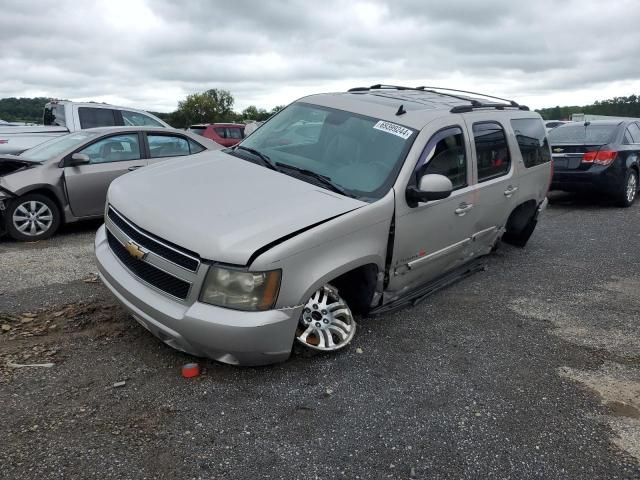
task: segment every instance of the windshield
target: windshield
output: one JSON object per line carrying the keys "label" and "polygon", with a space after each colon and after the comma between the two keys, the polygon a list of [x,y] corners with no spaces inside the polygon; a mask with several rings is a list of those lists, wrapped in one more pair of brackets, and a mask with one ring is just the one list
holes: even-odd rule
{"label": "windshield", "polygon": [[88,140],[98,135],[97,133],[79,132],[58,137],[41,144],[22,153],[20,155],[30,160],[41,161],[45,161],[57,157],[61,154],[78,146],[79,146]]}
{"label": "windshield", "polygon": [[618,125],[614,124],[588,124],[586,127],[584,123],[577,123],[564,125],[555,128],[548,133],[548,139],[551,144],[564,143],[587,144],[604,144],[609,143],[614,135]]}
{"label": "windshield", "polygon": [[242,142],[241,146],[253,149],[268,157],[283,172],[314,183],[313,175],[297,175],[289,166],[326,177],[349,194],[365,200],[375,200],[385,195],[393,183],[404,158],[415,136],[415,131],[397,124],[334,109],[298,102],[289,106],[259,128]]}

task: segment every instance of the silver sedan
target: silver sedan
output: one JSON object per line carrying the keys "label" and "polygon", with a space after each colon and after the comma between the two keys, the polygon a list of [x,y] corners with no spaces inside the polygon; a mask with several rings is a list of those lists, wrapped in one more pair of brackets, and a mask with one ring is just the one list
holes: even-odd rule
{"label": "silver sedan", "polygon": [[184,131],[164,128],[134,127],[112,127],[85,130],[59,137],[24,152],[18,156],[8,155],[0,156],[0,233],[7,233],[17,241],[34,241],[51,237],[61,224],[102,217],[108,187],[114,179],[133,170],[158,162],[197,154],[204,151],[222,149],[222,146],[208,139]]}

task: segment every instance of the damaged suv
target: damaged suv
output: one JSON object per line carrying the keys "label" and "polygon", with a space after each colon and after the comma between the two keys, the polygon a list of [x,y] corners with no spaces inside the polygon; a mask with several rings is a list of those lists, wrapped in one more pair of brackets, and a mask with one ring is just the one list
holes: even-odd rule
{"label": "damaged suv", "polygon": [[[380,312],[407,305],[473,271],[474,259],[490,253],[500,239],[524,247],[544,207],[551,176],[551,156],[541,116],[512,101],[447,89],[374,85],[342,93],[311,95],[294,102],[235,147],[175,163],[156,165],[114,180],[108,192],[104,226],[97,233],[95,247],[101,279],[138,322],[174,349],[232,364],[257,365],[286,360],[295,341],[313,350],[332,351],[348,345],[356,331],[355,315]],[[298,126],[311,126],[302,136]]]}

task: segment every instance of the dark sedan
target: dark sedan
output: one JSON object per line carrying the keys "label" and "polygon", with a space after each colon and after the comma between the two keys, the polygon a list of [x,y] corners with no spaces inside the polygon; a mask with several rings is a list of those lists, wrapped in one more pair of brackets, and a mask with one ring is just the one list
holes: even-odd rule
{"label": "dark sedan", "polygon": [[554,162],[554,172],[551,189],[574,192],[587,191],[612,196],[621,207],[628,207],[634,202],[638,191],[640,168],[640,121],[630,120],[606,120],[565,124],[553,129],[548,134]]}

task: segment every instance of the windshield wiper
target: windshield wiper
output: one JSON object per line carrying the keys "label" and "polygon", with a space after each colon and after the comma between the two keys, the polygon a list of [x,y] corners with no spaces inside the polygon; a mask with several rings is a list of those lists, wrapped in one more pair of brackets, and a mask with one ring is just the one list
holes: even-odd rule
{"label": "windshield wiper", "polygon": [[237,145],[234,150],[240,149],[248,152],[258,157],[263,163],[267,167],[273,170],[277,170],[277,168],[268,156],[257,150],[252,148],[240,145]]}
{"label": "windshield wiper", "polygon": [[352,198],[355,198],[355,196],[346,192],[342,187],[332,181],[330,177],[299,167],[279,162],[276,162],[276,166],[283,169],[287,169],[292,170],[305,176],[310,177],[320,182],[324,186],[333,191]]}

